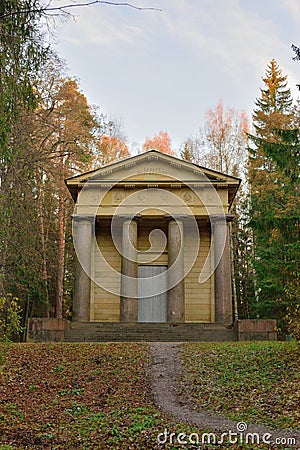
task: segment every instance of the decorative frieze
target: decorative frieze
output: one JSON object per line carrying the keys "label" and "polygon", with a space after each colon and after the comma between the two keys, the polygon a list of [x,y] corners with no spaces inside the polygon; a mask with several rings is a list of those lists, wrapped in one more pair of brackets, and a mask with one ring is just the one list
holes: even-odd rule
{"label": "decorative frieze", "polygon": [[121,190],[117,190],[113,192],[113,203],[118,203],[122,202],[125,197],[123,192]]}

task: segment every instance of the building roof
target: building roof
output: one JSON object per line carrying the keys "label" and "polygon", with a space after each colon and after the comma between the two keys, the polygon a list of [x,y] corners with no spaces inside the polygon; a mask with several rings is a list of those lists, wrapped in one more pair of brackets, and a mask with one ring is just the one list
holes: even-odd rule
{"label": "building roof", "polygon": [[86,183],[90,183],[94,185],[100,185],[109,183],[113,185],[128,185],[128,181],[132,186],[140,187],[159,182],[161,187],[167,187],[171,184],[173,187],[180,184],[191,185],[194,187],[199,184],[207,183],[211,183],[217,187],[228,188],[229,192],[229,203],[231,204],[235,196],[241,181],[240,179],[178,158],[155,150],[151,150],[146,152],[110,163],[94,170],[69,178],[65,180],[67,186],[75,202],[77,201],[78,193]]}

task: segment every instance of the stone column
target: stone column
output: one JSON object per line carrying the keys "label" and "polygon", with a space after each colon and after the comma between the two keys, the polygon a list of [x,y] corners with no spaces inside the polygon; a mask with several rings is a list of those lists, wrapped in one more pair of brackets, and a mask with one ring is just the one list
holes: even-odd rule
{"label": "stone column", "polygon": [[138,322],[138,277],[137,254],[137,222],[129,218],[125,218],[122,227],[122,251],[121,274],[121,283],[120,306],[120,322]]}
{"label": "stone column", "polygon": [[183,236],[183,222],[179,219],[170,219],[168,227],[168,303],[167,314],[169,323],[183,323],[185,320],[185,306],[184,283],[184,259]]}
{"label": "stone column", "polygon": [[85,216],[75,215],[72,217],[73,221],[73,241],[75,245],[76,258],[75,267],[75,279],[73,301],[73,320],[76,321],[86,322],[90,321],[90,303],[91,281],[90,277],[91,273],[91,261],[92,239],[94,232],[94,226],[95,216]]}
{"label": "stone column", "polygon": [[230,242],[229,237],[229,232],[227,222],[231,220],[233,216],[218,215],[214,216],[211,216],[212,232],[212,236],[214,248],[214,252],[215,270],[214,274],[215,284],[215,321],[221,323],[232,323],[232,297],[231,274]]}

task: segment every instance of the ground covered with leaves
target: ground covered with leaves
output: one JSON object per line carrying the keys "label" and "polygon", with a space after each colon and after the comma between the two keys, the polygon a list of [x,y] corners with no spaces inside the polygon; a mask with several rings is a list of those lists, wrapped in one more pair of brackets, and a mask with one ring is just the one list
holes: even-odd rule
{"label": "ground covered with leaves", "polygon": [[[170,433],[203,433],[211,430],[200,430],[183,423],[179,423],[165,414],[154,404],[149,377],[151,370],[151,357],[149,344],[123,343],[75,344],[47,343],[41,344],[0,344],[0,449],[75,449],[137,449],[141,450],[164,449],[238,449],[277,448],[268,446],[230,444],[214,445],[206,444],[199,446],[192,443],[179,445],[175,438],[171,440]],[[191,400],[191,406],[203,407],[236,416],[240,421],[243,417],[257,419],[266,415],[268,423],[295,426],[299,417],[294,411],[299,411],[299,369],[296,359],[300,355],[291,344],[255,344],[207,344],[185,344],[181,346],[188,370],[183,380],[181,395]],[[156,437],[167,429],[169,434],[165,443],[163,434],[159,443]],[[254,390],[256,399],[255,407],[250,407]]]}
{"label": "ground covered with leaves", "polygon": [[66,449],[87,448],[143,448],[143,443],[148,442],[150,449],[157,436],[157,427],[161,420],[159,413],[151,401],[150,392],[145,375],[148,358],[145,345],[121,344],[23,344],[2,346],[2,364],[0,404],[1,442],[12,445],[21,445],[21,448],[62,448]]}
{"label": "ground covered with leaves", "polygon": [[300,429],[300,346],[295,342],[239,342],[235,343],[186,344],[180,348],[185,369],[181,379],[180,396],[182,400],[191,404],[197,410],[204,408],[231,419],[239,421],[243,420],[249,423],[265,424],[278,429],[291,428]]}

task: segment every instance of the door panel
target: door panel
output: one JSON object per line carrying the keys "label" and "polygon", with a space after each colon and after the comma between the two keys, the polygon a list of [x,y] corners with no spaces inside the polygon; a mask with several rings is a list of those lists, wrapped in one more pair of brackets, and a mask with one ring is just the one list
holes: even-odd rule
{"label": "door panel", "polygon": [[[143,265],[138,267],[138,322],[167,322],[167,266],[147,266]],[[162,274],[160,277],[153,280],[153,277]]]}

